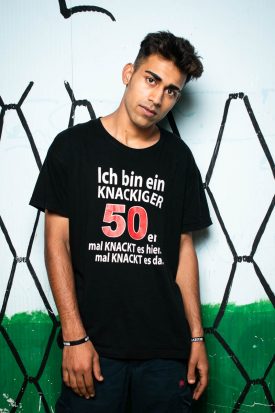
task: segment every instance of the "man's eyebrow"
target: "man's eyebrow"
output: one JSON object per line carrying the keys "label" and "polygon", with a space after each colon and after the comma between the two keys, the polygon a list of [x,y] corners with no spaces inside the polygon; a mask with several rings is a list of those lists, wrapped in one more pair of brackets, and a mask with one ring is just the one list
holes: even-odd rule
{"label": "man's eyebrow", "polygon": [[[149,70],[145,70],[145,72],[150,74],[155,80],[162,81],[161,77],[155,73]],[[182,90],[177,86],[173,84],[171,84],[167,86],[166,89],[170,89],[180,91]]]}
{"label": "man's eyebrow", "polygon": [[181,89],[177,86],[173,84],[171,84],[167,86],[166,89],[170,89],[181,92]]}
{"label": "man's eyebrow", "polygon": [[159,76],[155,73],[149,70],[145,70],[145,72],[151,74],[154,79],[160,81],[162,80],[160,76]]}

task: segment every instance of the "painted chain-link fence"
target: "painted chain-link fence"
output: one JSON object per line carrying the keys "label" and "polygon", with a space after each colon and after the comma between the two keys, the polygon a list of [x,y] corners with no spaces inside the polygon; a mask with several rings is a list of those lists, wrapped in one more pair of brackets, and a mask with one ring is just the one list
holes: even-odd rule
{"label": "painted chain-link fence", "polygon": [[[249,407],[255,407],[255,413],[275,411],[274,394],[274,357],[273,350],[274,323],[273,308],[275,304],[274,294],[256,260],[255,255],[274,209],[275,197],[273,196],[255,236],[251,241],[251,250],[245,255],[239,255],[227,229],[217,202],[215,193],[211,188],[211,181],[220,149],[229,110],[236,100],[242,101],[255,131],[255,138],[259,144],[258,150],[263,152],[270,167],[267,173],[274,174],[274,162],[249,101],[248,96],[242,93],[231,93],[226,101],[221,124],[216,143],[205,178],[204,186],[232,256],[232,264],[222,300],[220,305],[203,305],[203,316],[207,348],[210,364],[210,385],[202,400],[194,407],[199,412],[247,412]],[[56,338],[60,325],[57,317],[50,305],[47,295],[44,291],[32,262],[32,248],[41,215],[35,212],[34,225],[24,256],[19,256],[4,220],[0,217],[0,227],[7,246],[5,253],[10,256],[10,272],[1,308],[0,321],[1,374],[0,378],[1,394],[1,412],[53,412],[61,381],[60,369],[61,353],[56,344]],[[37,290],[45,306],[45,311],[18,315],[8,318],[5,313],[19,265],[25,265],[33,282],[33,288]],[[268,299],[261,303],[238,308],[230,303],[230,294],[237,267],[242,265],[252,266]],[[41,159],[33,136],[23,111],[23,104],[34,85],[31,81],[17,103],[5,103],[0,96],[0,139],[6,139],[2,132],[7,111],[16,111],[29,142],[29,149],[33,154],[38,170],[41,168]],[[71,108],[68,125],[73,127],[75,114],[79,106],[87,107],[87,118],[96,118],[92,103],[85,99],[77,100],[69,83],[65,81],[65,87],[71,101]],[[168,113],[167,120],[171,129],[178,135],[180,135],[173,113]],[[251,345],[255,340],[261,338],[261,346],[255,357],[255,346]]]}
{"label": "painted chain-link fence", "polygon": [[[249,412],[262,413],[275,412],[275,376],[274,357],[275,325],[274,312],[275,298],[270,283],[271,277],[269,264],[274,253],[274,245],[267,245],[267,241],[275,238],[271,236],[275,201],[273,191],[259,223],[256,219],[253,226],[241,229],[250,237],[248,250],[242,252],[238,237],[242,236],[241,231],[233,234],[232,221],[240,224],[241,218],[232,206],[243,202],[239,197],[239,187],[235,187],[233,175],[228,171],[229,180],[219,187],[215,181],[221,174],[221,164],[233,154],[222,155],[230,149],[225,145],[230,112],[236,110],[244,113],[253,130],[249,144],[253,141],[255,152],[245,155],[242,167],[244,172],[254,161],[249,158],[258,155],[264,165],[261,171],[264,177],[261,190],[255,186],[253,179],[259,170],[254,171],[253,176],[241,183],[251,189],[249,193],[251,197],[241,210],[252,219],[243,222],[252,222],[255,211],[266,202],[275,173],[272,155],[257,121],[247,95],[240,93],[231,93],[225,103],[221,123],[212,155],[208,156],[204,183],[214,223],[214,231],[219,232],[219,243],[224,242],[221,249],[227,261],[222,279],[225,281],[220,299],[206,301],[215,304],[203,304],[202,309],[207,349],[210,365],[210,382],[207,390],[195,407],[196,413],[216,413]],[[7,188],[6,182],[11,182],[9,191],[1,194],[0,212],[1,282],[4,287],[0,294],[0,412],[53,413],[61,382],[61,352],[56,343],[56,338],[60,325],[54,308],[49,286],[45,280],[37,261],[37,250],[42,249],[43,215],[29,207],[33,218],[29,234],[20,234],[20,211],[27,208],[29,194],[25,186],[29,171],[22,169],[23,164],[38,173],[41,167],[42,154],[39,139],[27,115],[26,104],[38,83],[32,82],[18,89],[14,78],[18,95],[18,103],[6,102],[0,89],[0,151],[5,146],[1,159],[0,188]],[[53,14],[59,14],[63,22],[81,13],[92,12],[112,23],[117,20],[117,10],[125,11],[114,5],[115,12],[93,5],[80,5],[74,1],[57,0]],[[67,99],[68,122],[64,122],[63,129],[74,124],[78,109],[87,109],[86,119],[95,118],[96,114],[92,105],[93,99],[76,99],[74,83],[65,82],[64,95]],[[14,149],[17,145],[12,143],[13,129],[4,128],[12,122],[22,126],[21,138],[27,143],[22,152],[26,159],[22,163]],[[195,242],[210,254],[215,255],[215,244],[210,242],[213,235],[211,228],[196,235]],[[12,309],[17,299],[24,303],[23,308],[28,308],[28,294],[33,299],[34,293],[36,301],[41,303],[41,311],[21,312]],[[184,127],[176,110],[168,115],[166,125],[180,136]],[[241,140],[236,140],[236,150],[231,160],[230,168],[234,168],[234,164],[243,148]],[[245,295],[250,299],[246,305],[234,304],[237,290],[239,296]],[[230,192],[230,208],[225,208],[224,200],[220,201],[222,193]],[[261,290],[257,296],[266,297],[254,302],[256,278],[256,289]],[[209,290],[217,288],[212,278]],[[218,267],[218,260],[222,258],[217,256],[213,265]],[[13,179],[12,171],[20,170]],[[265,200],[259,199],[265,191]],[[202,277],[207,283],[207,276],[203,273]],[[214,121],[219,125],[219,118],[215,117]],[[39,256],[42,261],[42,251]],[[228,168],[228,164],[222,166]]]}

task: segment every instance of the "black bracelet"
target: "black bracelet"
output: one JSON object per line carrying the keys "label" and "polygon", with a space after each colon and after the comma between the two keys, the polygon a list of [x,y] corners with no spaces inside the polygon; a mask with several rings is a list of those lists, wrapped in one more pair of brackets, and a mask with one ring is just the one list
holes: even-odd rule
{"label": "black bracelet", "polygon": [[90,340],[88,335],[83,338],[79,340],[71,341],[63,341],[63,345],[66,346],[73,346],[81,344],[86,342]]}
{"label": "black bracelet", "polygon": [[203,336],[199,337],[193,337],[191,338],[191,342],[204,342],[205,340]]}

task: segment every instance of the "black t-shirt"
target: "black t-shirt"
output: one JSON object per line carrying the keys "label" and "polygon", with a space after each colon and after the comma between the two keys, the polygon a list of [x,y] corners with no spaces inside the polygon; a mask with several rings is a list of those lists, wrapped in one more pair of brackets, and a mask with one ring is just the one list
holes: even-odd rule
{"label": "black t-shirt", "polygon": [[70,244],[77,296],[81,316],[85,327],[99,355],[107,357],[131,359],[162,358],[187,358],[190,350],[190,333],[183,306],[180,290],[175,280],[178,263],[180,234],[210,226],[211,221],[199,171],[190,150],[182,140],[169,132],[161,129],[159,141],[152,146],[142,149],[129,148],[112,137],[104,128],[99,118],[75,126],[60,133],[51,144],[33,193],[30,204],[43,211],[47,209],[69,218]]}

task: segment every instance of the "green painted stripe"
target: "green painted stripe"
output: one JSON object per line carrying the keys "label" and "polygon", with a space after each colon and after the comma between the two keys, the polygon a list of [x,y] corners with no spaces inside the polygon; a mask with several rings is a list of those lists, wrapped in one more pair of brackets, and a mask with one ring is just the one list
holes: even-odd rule
{"label": "green painted stripe", "polygon": [[[262,377],[273,355],[275,346],[275,324],[274,309],[270,301],[262,301],[241,306],[229,303],[217,331],[226,341],[251,378],[256,379]],[[210,366],[210,381],[207,392],[195,406],[195,413],[230,413],[239,397],[246,383],[232,359],[216,338],[211,334],[206,336],[206,343]],[[36,376],[45,350],[52,327],[52,323],[47,313],[40,312],[14,314],[11,318],[4,317],[2,324],[18,351],[29,376]],[[0,411],[9,412],[23,382],[23,376],[4,338],[0,334],[0,390]],[[61,353],[54,340],[45,369],[39,382],[50,408],[54,411],[55,402],[59,392],[61,381],[60,373],[61,359]],[[240,409],[241,413],[253,412],[258,413],[267,413],[271,411],[261,385],[253,385],[244,401],[244,405]],[[39,412],[45,412],[34,384],[29,383],[17,412]],[[205,327],[212,327],[219,310],[219,304],[202,305],[203,322]],[[273,367],[266,379],[266,384],[275,398],[275,372]]]}

